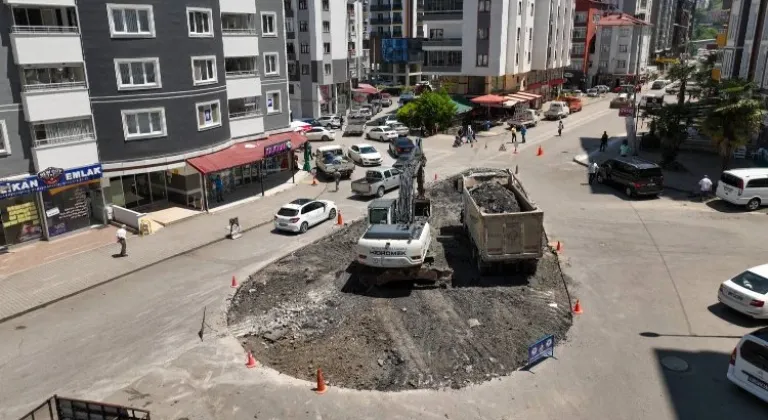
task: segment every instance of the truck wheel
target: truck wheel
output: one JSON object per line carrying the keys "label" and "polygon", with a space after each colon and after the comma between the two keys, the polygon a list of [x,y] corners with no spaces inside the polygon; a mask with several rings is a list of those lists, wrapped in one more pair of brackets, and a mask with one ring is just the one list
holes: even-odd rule
{"label": "truck wheel", "polygon": [[376,196],[380,198],[385,194],[385,190],[383,186],[381,186],[377,189]]}

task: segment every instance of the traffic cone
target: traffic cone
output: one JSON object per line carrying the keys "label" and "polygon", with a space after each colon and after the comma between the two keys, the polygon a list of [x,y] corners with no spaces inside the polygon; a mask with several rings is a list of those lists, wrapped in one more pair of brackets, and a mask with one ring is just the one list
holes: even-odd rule
{"label": "traffic cone", "polygon": [[247,354],[247,358],[246,367],[249,368],[254,368],[258,366],[258,364],[251,352],[250,350]]}
{"label": "traffic cone", "polygon": [[506,147],[504,143],[502,143],[499,148],[500,153],[502,151],[506,151]]}
{"label": "traffic cone", "polygon": [[541,146],[538,146],[537,153],[536,151],[536,156],[542,156],[544,154],[543,150]]}
{"label": "traffic cone", "polygon": [[573,313],[577,315],[579,315],[583,314],[583,310],[580,304],[580,301],[577,299],[575,304],[573,308]]}
{"label": "traffic cone", "polygon": [[327,391],[327,387],[325,383],[322,371],[322,369],[318,368],[317,370],[317,374],[316,387],[315,392],[319,394],[323,394]]}
{"label": "traffic cone", "polygon": [[343,225],[343,220],[341,212],[338,212],[337,215],[337,225]]}
{"label": "traffic cone", "polygon": [[315,175],[313,175],[312,184],[310,185],[316,186],[317,184],[317,179]]}
{"label": "traffic cone", "polygon": [[237,288],[239,287],[237,281],[236,282],[236,278],[233,274],[231,282],[231,288]]}
{"label": "traffic cone", "polygon": [[562,245],[560,241],[557,241],[556,247],[556,251],[557,253],[561,253],[562,251]]}

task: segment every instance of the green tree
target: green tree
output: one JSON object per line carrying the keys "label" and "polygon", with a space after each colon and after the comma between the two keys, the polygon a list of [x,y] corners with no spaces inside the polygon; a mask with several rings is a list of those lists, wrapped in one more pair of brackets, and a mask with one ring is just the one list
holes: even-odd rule
{"label": "green tree", "polygon": [[425,131],[429,133],[435,133],[439,127],[445,128],[450,126],[456,114],[457,106],[446,92],[441,90],[436,92],[425,92],[414,101],[407,104],[398,110],[397,115],[398,120],[412,128],[417,128],[424,127]]}
{"label": "green tree", "polygon": [[712,109],[704,119],[701,128],[703,132],[711,137],[716,144],[721,158],[721,170],[727,170],[734,149],[747,143],[759,130],[763,116],[763,110],[760,102],[750,98],[745,94],[738,95],[737,88],[733,87],[726,91],[720,103]]}
{"label": "green tree", "polygon": [[686,84],[693,79],[698,70],[696,65],[690,65],[683,63],[676,64],[671,67],[668,72],[668,77],[672,80],[680,83],[678,95],[678,105],[683,105],[685,102],[686,88]]}
{"label": "green tree", "polygon": [[691,104],[687,103],[681,104],[671,104],[663,106],[654,113],[653,127],[656,135],[658,135],[661,143],[662,153],[662,160],[661,165],[664,167],[671,167],[676,160],[681,145],[688,137],[687,128],[691,123],[693,115]]}

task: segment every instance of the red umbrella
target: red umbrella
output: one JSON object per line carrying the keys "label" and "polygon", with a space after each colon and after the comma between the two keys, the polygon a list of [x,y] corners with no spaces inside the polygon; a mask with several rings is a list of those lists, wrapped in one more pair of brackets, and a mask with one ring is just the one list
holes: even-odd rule
{"label": "red umbrella", "polygon": [[478,104],[485,105],[500,105],[507,100],[504,97],[496,95],[490,94],[485,95],[481,96],[471,99],[471,102]]}

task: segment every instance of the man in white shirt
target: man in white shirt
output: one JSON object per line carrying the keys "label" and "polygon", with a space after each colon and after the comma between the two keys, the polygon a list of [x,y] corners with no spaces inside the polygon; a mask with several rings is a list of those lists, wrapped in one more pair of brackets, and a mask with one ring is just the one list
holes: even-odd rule
{"label": "man in white shirt", "polygon": [[117,241],[121,246],[121,250],[119,256],[123,257],[127,256],[126,249],[126,240],[127,232],[125,228],[127,226],[123,223],[119,229],[118,229],[116,233]]}
{"label": "man in white shirt", "polygon": [[595,178],[598,172],[599,168],[596,162],[592,162],[588,167],[588,185],[592,185]]}
{"label": "man in white shirt", "polygon": [[700,197],[703,202],[705,198],[708,198],[711,192],[711,189],[713,185],[712,181],[709,179],[707,175],[703,175],[705,176],[699,181],[700,193]]}

